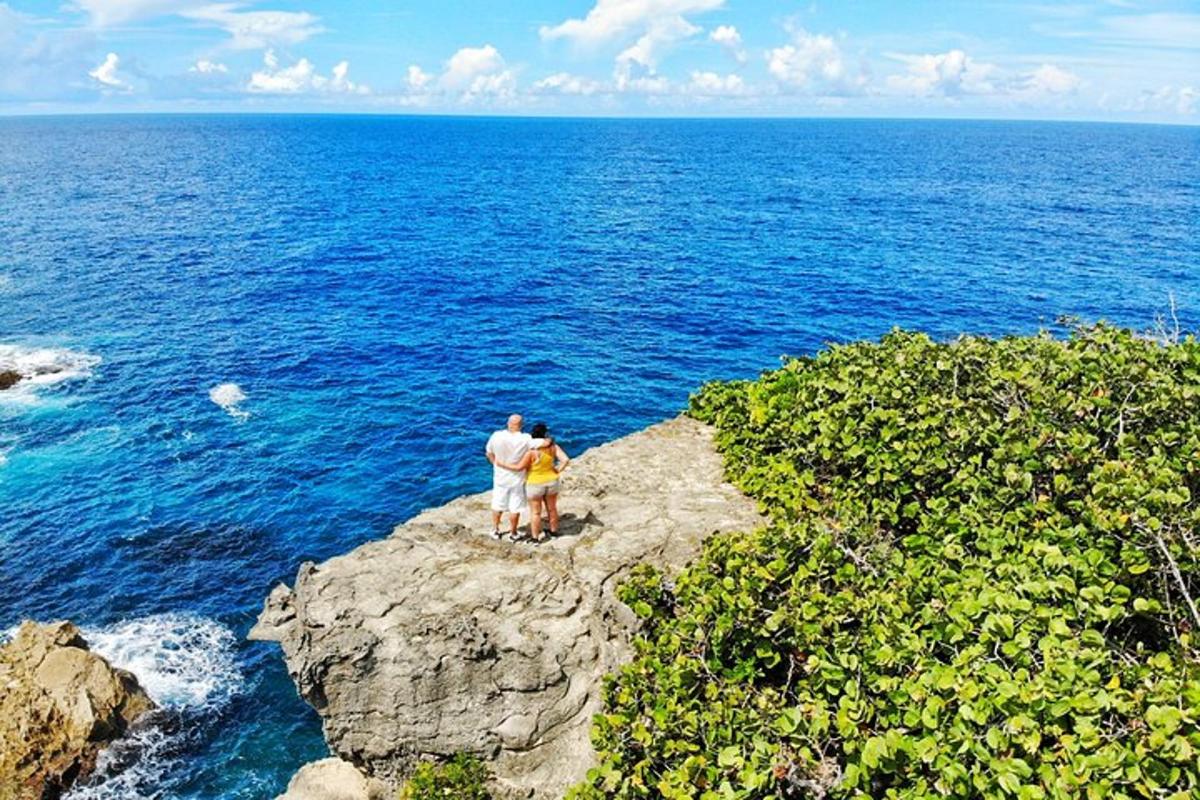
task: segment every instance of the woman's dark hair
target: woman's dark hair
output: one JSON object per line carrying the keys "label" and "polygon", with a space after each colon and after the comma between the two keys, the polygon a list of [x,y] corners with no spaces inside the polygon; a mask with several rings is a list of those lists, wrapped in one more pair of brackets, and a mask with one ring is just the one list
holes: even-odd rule
{"label": "woman's dark hair", "polygon": [[548,426],[544,423],[539,422],[532,427],[531,434],[534,439],[543,439],[547,437],[548,433]]}

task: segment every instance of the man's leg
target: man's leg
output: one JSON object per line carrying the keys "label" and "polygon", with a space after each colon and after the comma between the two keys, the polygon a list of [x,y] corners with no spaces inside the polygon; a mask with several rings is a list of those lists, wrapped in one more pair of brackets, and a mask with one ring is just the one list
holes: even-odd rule
{"label": "man's leg", "polygon": [[507,493],[499,486],[493,485],[492,499],[491,503],[492,519],[492,528],[490,534],[494,539],[500,539],[500,528],[502,516],[507,504]]}
{"label": "man's leg", "polygon": [[514,541],[520,538],[519,530],[520,516],[527,507],[527,501],[525,489],[525,485],[523,483],[511,488],[508,500],[508,506],[510,514],[510,536]]}

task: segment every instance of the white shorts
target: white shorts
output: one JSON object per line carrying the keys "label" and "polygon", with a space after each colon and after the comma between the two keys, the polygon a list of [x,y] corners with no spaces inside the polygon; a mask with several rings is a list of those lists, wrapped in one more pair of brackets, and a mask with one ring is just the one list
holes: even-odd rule
{"label": "white shorts", "polygon": [[524,482],[513,486],[494,485],[493,490],[491,507],[493,511],[500,512],[520,513],[525,510],[527,505]]}

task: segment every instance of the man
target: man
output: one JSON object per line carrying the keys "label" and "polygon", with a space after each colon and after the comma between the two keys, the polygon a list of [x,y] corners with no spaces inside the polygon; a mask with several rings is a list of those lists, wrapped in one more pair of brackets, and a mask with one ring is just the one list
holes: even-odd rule
{"label": "man", "polygon": [[516,467],[531,447],[542,447],[544,442],[522,432],[523,418],[517,413],[508,418],[506,429],[497,431],[490,436],[485,449],[488,460],[493,465],[492,526],[491,536],[495,539],[501,539],[500,525],[503,514],[507,512],[510,516],[510,541],[519,541],[518,528],[521,514],[526,508],[525,484],[526,472]]}

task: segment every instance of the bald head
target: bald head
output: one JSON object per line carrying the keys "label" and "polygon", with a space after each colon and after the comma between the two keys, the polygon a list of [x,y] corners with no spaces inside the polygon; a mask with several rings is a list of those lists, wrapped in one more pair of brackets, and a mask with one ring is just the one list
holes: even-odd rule
{"label": "bald head", "polygon": [[507,430],[513,432],[520,432],[523,426],[523,417],[519,414],[513,414],[508,418],[507,425]]}

